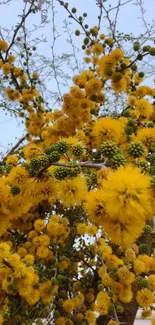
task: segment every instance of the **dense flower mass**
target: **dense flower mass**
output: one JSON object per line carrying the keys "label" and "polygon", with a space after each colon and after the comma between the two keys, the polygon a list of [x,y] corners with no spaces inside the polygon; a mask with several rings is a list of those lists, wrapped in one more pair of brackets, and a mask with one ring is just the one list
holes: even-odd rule
{"label": "dense flower mass", "polygon": [[[26,134],[0,161],[0,320],[0,324],[27,325],[50,323],[57,325],[95,325],[100,324],[111,325],[128,324],[128,315],[133,316],[132,325],[138,308],[142,308],[142,318],[153,317],[155,287],[155,256],[153,240],[153,218],[155,211],[155,89],[140,83],[145,81],[144,73],[139,70],[138,62],[146,55],[155,56],[155,49],[148,45],[142,49],[137,41],[132,47],[136,53],[133,58],[127,56],[116,40],[100,33],[99,26],[94,26],[88,33],[87,28],[80,23],[87,36],[84,40],[85,62],[90,66],[73,77],[73,84],[63,98],[62,106],[52,111],[48,107],[47,103],[40,91],[41,79],[38,72],[29,70],[27,65],[29,61],[30,52],[24,42],[24,48],[28,58],[20,66],[21,59],[15,56],[14,44],[24,41],[19,37],[12,45],[0,38],[0,76],[6,100],[13,108],[17,103],[17,114],[25,125]],[[114,113],[109,106],[114,97],[122,99],[122,105],[117,105]],[[58,0],[73,19],[77,8],[68,9],[68,4]],[[76,36],[81,33],[77,29]]]}

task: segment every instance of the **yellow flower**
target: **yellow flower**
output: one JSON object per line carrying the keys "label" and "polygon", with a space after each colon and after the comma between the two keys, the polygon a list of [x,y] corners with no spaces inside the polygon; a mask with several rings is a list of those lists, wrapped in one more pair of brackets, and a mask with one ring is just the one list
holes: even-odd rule
{"label": "yellow flower", "polygon": [[135,105],[137,110],[139,110],[140,114],[145,117],[149,117],[153,112],[153,107],[149,102],[147,99],[141,98],[143,99],[139,99],[137,100]]}
{"label": "yellow flower", "polygon": [[26,297],[26,301],[29,302],[27,303],[33,306],[34,305],[40,300],[40,293],[38,289],[32,289],[31,294]]}
{"label": "yellow flower", "polygon": [[155,130],[154,128],[150,128],[146,127],[142,129],[139,129],[138,133],[137,131],[136,141],[138,141],[143,142],[145,146],[149,149],[150,149],[153,141],[154,141],[155,135]]}
{"label": "yellow flower", "polygon": [[53,292],[52,283],[49,279],[48,281],[43,283],[44,284],[41,284],[39,288],[40,296],[42,298],[43,302],[47,302],[47,303],[51,302],[53,296]]}
{"label": "yellow flower", "polygon": [[144,262],[140,261],[141,260],[136,259],[133,264],[134,270],[134,272],[138,275],[139,275],[145,272],[146,269],[145,266]]}
{"label": "yellow flower", "polygon": [[71,313],[74,309],[74,302],[71,300],[65,300],[63,303],[63,308],[67,313]]}
{"label": "yellow flower", "polygon": [[21,258],[24,258],[26,256],[27,252],[27,250],[23,247],[19,247],[17,251],[17,252]]}
{"label": "yellow flower", "polygon": [[104,52],[104,48],[103,47],[100,43],[96,42],[93,47],[92,52],[98,56],[99,56]]}
{"label": "yellow flower", "polygon": [[3,323],[3,317],[1,313],[0,315],[0,325],[4,324]]}
{"label": "yellow flower", "polygon": [[3,260],[8,258],[10,254],[10,246],[6,243],[0,243],[0,262],[4,261]]}
{"label": "yellow flower", "polygon": [[136,255],[133,249],[132,248],[128,248],[125,253],[125,255],[129,261],[133,262],[136,258]]}
{"label": "yellow flower", "polygon": [[155,291],[155,275],[149,275],[148,278],[149,288],[153,291]]}
{"label": "yellow flower", "polygon": [[0,51],[7,51],[8,47],[7,41],[6,43],[4,40],[0,40]]}
{"label": "yellow flower", "polygon": [[120,282],[126,284],[130,284],[134,281],[135,275],[131,272],[130,272],[126,266],[122,266],[124,267],[119,268],[118,272],[117,272]]}
{"label": "yellow flower", "polygon": [[87,320],[88,324],[94,324],[96,320],[96,317],[94,312],[90,310],[87,310],[85,314],[85,319]]}
{"label": "yellow flower", "polygon": [[101,80],[98,79],[94,77],[95,78],[90,79],[85,85],[85,88],[88,96],[91,97],[93,95],[99,94],[101,91],[103,87]]}
{"label": "yellow flower", "polygon": [[65,317],[58,317],[56,320],[56,325],[64,325],[65,323]]}
{"label": "yellow flower", "polygon": [[119,143],[123,134],[123,128],[121,122],[118,120],[110,118],[112,117],[109,117],[105,118],[99,118],[94,125],[92,136],[94,137],[93,142],[95,144],[98,146],[99,145],[103,142],[107,140],[111,140],[115,141]]}
{"label": "yellow flower", "polygon": [[42,259],[47,258],[50,251],[48,247],[42,246],[38,247],[37,250],[36,255],[40,258]]}
{"label": "yellow flower", "polygon": [[45,226],[44,220],[40,219],[37,219],[34,224],[34,227],[36,231],[40,232],[44,230]]}
{"label": "yellow flower", "polygon": [[152,315],[152,311],[150,309],[146,309],[142,311],[141,316],[142,319],[145,319],[151,316]]}
{"label": "yellow flower", "polygon": [[105,203],[103,197],[104,194],[102,190],[93,190],[88,192],[85,198],[84,208],[85,208],[92,222],[98,225],[103,225],[104,223],[104,218],[106,217],[105,208]]}
{"label": "yellow flower", "polygon": [[77,226],[77,233],[78,235],[82,235],[86,234],[87,225],[84,223],[79,223]]}
{"label": "yellow flower", "polygon": [[11,165],[16,166],[18,162],[18,160],[17,156],[13,155],[8,155],[7,160],[6,158],[6,163]]}
{"label": "yellow flower", "polygon": [[67,207],[74,206],[75,204],[80,205],[83,200],[84,200],[86,193],[86,184],[85,179],[80,176],[79,176],[72,179],[69,179],[59,182],[57,186],[58,195],[58,199],[63,202],[62,203],[62,204]]}
{"label": "yellow flower", "polygon": [[153,305],[154,301],[154,296],[151,290],[149,289],[143,289],[145,290],[141,290],[137,291],[136,300],[139,305],[139,306],[144,307],[149,307]]}
{"label": "yellow flower", "polygon": [[23,258],[23,262],[28,265],[33,265],[34,263],[34,256],[30,254],[28,254]]}
{"label": "yellow flower", "polygon": [[100,313],[100,315],[106,315],[108,314],[108,310],[110,306],[110,299],[107,292],[99,292],[97,296],[96,303],[96,311]]}
{"label": "yellow flower", "polygon": [[147,214],[150,214],[150,195],[148,189],[150,183],[150,179],[148,176],[141,174],[139,169],[131,166],[121,167],[115,172],[110,174],[107,180],[105,180],[103,188],[104,192],[104,199],[106,203],[106,210],[109,217],[113,220],[118,220],[123,223],[132,219],[132,223],[137,217],[137,223],[140,219],[144,220]]}
{"label": "yellow flower", "polygon": [[9,177],[10,183],[16,186],[20,186],[25,184],[25,183],[28,179],[28,173],[25,168],[21,166],[16,166],[18,167],[14,167],[11,171],[9,175]]}
{"label": "yellow flower", "polygon": [[[105,203],[105,210],[108,216],[109,217],[103,221],[103,226],[110,237],[116,244],[116,239],[118,244],[122,242],[122,245],[128,246],[137,239],[140,235],[143,229],[145,223],[145,219],[151,216],[150,194],[148,189],[150,182],[150,177],[143,174],[142,175],[139,169],[131,166],[121,167],[116,171],[110,174],[104,182],[103,187],[103,199]],[[129,234],[128,241],[123,234],[123,231]],[[114,233],[114,228],[109,227],[113,225],[119,237]],[[121,237],[121,230],[122,232],[122,240]]]}

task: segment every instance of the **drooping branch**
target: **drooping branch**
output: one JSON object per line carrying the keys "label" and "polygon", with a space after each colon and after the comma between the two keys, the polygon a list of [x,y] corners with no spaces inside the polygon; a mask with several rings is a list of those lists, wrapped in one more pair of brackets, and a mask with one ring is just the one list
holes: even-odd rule
{"label": "drooping branch", "polygon": [[27,134],[20,139],[18,141],[11,149],[6,155],[0,163],[2,166],[4,164],[9,154],[10,155],[14,153],[14,152],[26,138],[27,136]]}

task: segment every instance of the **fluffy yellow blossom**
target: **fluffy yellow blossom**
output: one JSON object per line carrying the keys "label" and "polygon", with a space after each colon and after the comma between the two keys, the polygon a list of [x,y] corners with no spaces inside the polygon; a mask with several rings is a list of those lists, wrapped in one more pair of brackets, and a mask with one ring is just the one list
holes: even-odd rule
{"label": "fluffy yellow blossom", "polygon": [[72,179],[68,179],[63,181],[57,185],[58,197],[61,202],[62,200],[63,205],[67,207],[74,206],[75,204],[80,205],[84,198],[85,198],[86,192],[86,184],[85,179],[80,176],[79,176]]}
{"label": "fluffy yellow blossom", "polygon": [[149,288],[153,291],[155,291],[155,275],[150,275],[148,276],[148,280]]}
{"label": "fluffy yellow blossom", "polygon": [[63,302],[63,306],[64,310],[68,313],[71,313],[74,309],[74,302],[70,299],[71,300],[66,300]]}
{"label": "fluffy yellow blossom", "polygon": [[149,307],[153,305],[154,301],[154,299],[155,299],[153,294],[151,290],[149,289],[143,289],[145,290],[141,290],[137,291],[136,300],[139,305],[139,306],[144,307]]}
{"label": "fluffy yellow blossom", "polygon": [[87,320],[88,324],[94,324],[96,320],[96,317],[94,312],[90,310],[87,310],[85,314],[85,319]]}
{"label": "fluffy yellow blossom", "polygon": [[34,227],[36,231],[40,232],[44,230],[45,226],[44,220],[40,219],[37,219],[34,224]]}
{"label": "fluffy yellow blossom", "polygon": [[140,142],[144,143],[145,146],[149,149],[150,149],[155,137],[155,130],[154,128],[150,128],[146,127],[145,128],[139,129],[138,133],[137,131],[136,141],[140,141]]}
{"label": "fluffy yellow blossom", "polygon": [[152,318],[151,323],[151,325],[155,325],[155,314]]}
{"label": "fluffy yellow blossom", "polygon": [[144,319],[145,319],[151,316],[152,315],[152,311],[149,309],[144,309],[141,314],[141,318]]}
{"label": "fluffy yellow blossom", "polygon": [[108,314],[108,310],[110,306],[110,299],[107,292],[99,292],[97,296],[96,303],[96,311],[100,313],[100,315],[106,315]]}
{"label": "fluffy yellow blossom", "polygon": [[11,165],[16,166],[18,162],[18,160],[17,156],[13,155],[8,155],[7,160],[6,158],[6,163]]}
{"label": "fluffy yellow blossom", "polygon": [[20,186],[25,184],[25,183],[28,179],[28,173],[25,168],[21,166],[16,166],[18,167],[13,168],[10,173],[9,176],[10,183],[16,186]]}
{"label": "fluffy yellow blossom", "polygon": [[140,113],[143,117],[149,117],[153,112],[153,107],[149,102],[147,99],[141,98],[143,99],[138,99],[136,102],[135,106],[136,108]]}
{"label": "fluffy yellow blossom", "polygon": [[145,263],[137,259],[136,259],[133,264],[134,268],[134,272],[138,275],[139,275],[145,272],[146,268],[145,267]]}
{"label": "fluffy yellow blossom", "polygon": [[1,263],[3,260],[8,258],[10,254],[10,246],[6,243],[0,243],[0,259]]}
{"label": "fluffy yellow blossom", "polygon": [[123,128],[121,122],[118,120],[110,118],[112,117],[109,117],[105,118],[99,118],[97,122],[95,123],[93,128],[92,135],[94,137],[93,142],[94,144],[98,146],[98,145],[102,144],[102,142],[109,140],[111,140],[119,143],[123,134]]}
{"label": "fluffy yellow blossom", "polygon": [[[131,166],[121,167],[116,171],[110,174],[103,184],[103,188],[104,192],[103,197],[105,204],[105,209],[108,217],[103,224],[104,228],[114,242],[117,239],[118,244],[122,242],[122,245],[128,246],[137,239],[140,235],[144,226],[145,222],[145,218],[151,216],[150,198],[150,194],[148,189],[150,181],[149,177],[140,173],[140,170]],[[109,228],[112,223],[119,236],[118,238],[113,230],[114,228]],[[129,234],[128,239],[123,235],[123,231]]]}
{"label": "fluffy yellow blossom", "polygon": [[0,42],[0,51],[7,51],[8,47],[8,46],[7,42],[1,39]]}
{"label": "fluffy yellow blossom", "polygon": [[98,191],[93,190],[88,192],[85,198],[85,201],[84,206],[92,222],[98,225],[103,225],[104,219],[106,217],[105,208],[105,203],[103,198],[103,194],[104,194],[102,190],[96,190]]}

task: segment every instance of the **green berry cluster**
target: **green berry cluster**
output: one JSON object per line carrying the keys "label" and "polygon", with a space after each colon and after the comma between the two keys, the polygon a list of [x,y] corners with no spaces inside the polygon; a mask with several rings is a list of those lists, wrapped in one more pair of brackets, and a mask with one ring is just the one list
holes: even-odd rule
{"label": "green berry cluster", "polygon": [[72,149],[73,154],[78,158],[82,156],[80,155],[82,155],[84,151],[84,147],[82,145],[78,144],[79,145],[74,145]]}
{"label": "green berry cluster", "polygon": [[111,158],[110,162],[109,163],[109,164],[111,168],[116,169],[121,166],[125,166],[126,162],[126,161],[123,155],[121,154],[123,153],[119,153],[117,154]]}
{"label": "green berry cluster", "polygon": [[148,250],[148,245],[144,244],[141,244],[139,247],[139,254],[147,254]]}
{"label": "green berry cluster", "polygon": [[30,168],[35,170],[39,170],[40,168],[45,166],[48,165],[49,161],[48,157],[46,156],[42,156],[38,157],[33,157],[30,161]]}
{"label": "green berry cluster", "polygon": [[67,177],[75,177],[81,172],[81,168],[76,162],[72,162],[70,163],[66,166],[59,167],[56,169],[55,169],[54,173],[54,177],[58,180],[63,180]]}
{"label": "green berry cluster", "polygon": [[147,161],[143,160],[145,161],[141,160],[143,161],[137,161],[136,163],[136,167],[140,168],[143,174],[144,173],[148,173],[150,170],[150,166],[149,166]]}
{"label": "green berry cluster", "polygon": [[130,113],[129,110],[125,109],[122,113],[122,116],[126,117],[130,117]]}
{"label": "green berry cluster", "polygon": [[20,188],[16,186],[12,185],[11,188],[10,192],[11,192],[12,195],[18,195],[20,192]]}
{"label": "green berry cluster", "polygon": [[148,288],[148,280],[146,278],[142,277],[142,279],[141,277],[138,283],[139,288],[142,289]]}
{"label": "green berry cluster", "polygon": [[61,156],[59,152],[58,151],[54,151],[52,152],[48,155],[49,164],[50,163],[55,163],[59,161]]}
{"label": "green berry cluster", "polygon": [[66,143],[66,142],[62,140],[63,141],[58,142],[56,146],[58,148],[56,150],[61,154],[66,153],[68,151],[69,147],[68,143]]}
{"label": "green berry cluster", "polygon": [[142,156],[144,152],[144,147],[143,143],[139,142],[133,142],[129,144],[127,148],[127,151],[130,156],[134,158],[138,158]]}
{"label": "green berry cluster", "polygon": [[118,154],[119,152],[120,154],[120,151],[116,143],[112,141],[106,141],[102,144],[101,145],[99,149],[100,152],[104,157],[111,158]]}
{"label": "green berry cluster", "polygon": [[149,234],[147,233],[152,233],[152,227],[149,225],[145,225],[144,229],[144,233]]}

